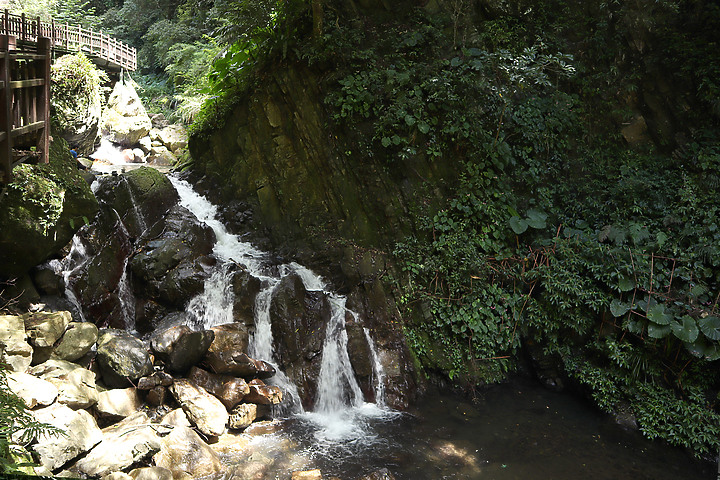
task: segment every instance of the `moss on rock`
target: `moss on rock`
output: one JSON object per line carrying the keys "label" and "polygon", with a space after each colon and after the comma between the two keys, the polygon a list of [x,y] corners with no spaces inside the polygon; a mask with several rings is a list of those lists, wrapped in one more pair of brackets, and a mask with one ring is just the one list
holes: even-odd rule
{"label": "moss on rock", "polygon": [[0,277],[17,277],[53,255],[69,242],[77,230],[98,211],[98,203],[89,187],[80,174],[64,140],[56,138],[50,146],[50,164],[38,165],[23,164],[13,170],[13,181],[8,185],[0,198]]}

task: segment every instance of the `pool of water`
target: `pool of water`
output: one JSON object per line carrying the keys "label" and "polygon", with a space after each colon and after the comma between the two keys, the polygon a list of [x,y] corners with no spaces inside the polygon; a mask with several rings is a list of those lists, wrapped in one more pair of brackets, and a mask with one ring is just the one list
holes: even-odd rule
{"label": "pool of water", "polygon": [[[588,405],[570,395],[554,393],[528,381],[495,386],[482,393],[472,404],[461,398],[439,394],[428,396],[410,411],[402,414],[382,410],[370,405],[348,411],[336,418],[305,414],[285,420],[281,432],[255,438],[252,455],[264,465],[262,471],[252,477],[267,479],[287,479],[293,470],[321,469],[324,479],[354,480],[381,468],[386,468],[399,480],[478,479],[639,480],[716,479],[716,466],[693,460],[685,451],[643,439],[639,432],[626,432],[607,420]],[[251,478],[239,469],[237,474],[228,478]]]}

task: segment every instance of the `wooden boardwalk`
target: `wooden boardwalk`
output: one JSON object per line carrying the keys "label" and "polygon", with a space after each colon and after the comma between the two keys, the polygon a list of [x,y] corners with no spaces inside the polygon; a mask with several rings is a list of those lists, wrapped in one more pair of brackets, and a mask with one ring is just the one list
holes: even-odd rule
{"label": "wooden boardwalk", "polygon": [[136,59],[136,50],[104,34],[65,24],[56,24],[52,22],[43,22],[38,18],[31,21],[23,15],[12,15],[6,9],[0,23],[0,184],[11,182],[12,170],[17,164],[29,161],[47,164],[49,157],[50,67],[53,55],[72,52],[83,52],[99,66],[109,70],[135,70],[137,66]]}

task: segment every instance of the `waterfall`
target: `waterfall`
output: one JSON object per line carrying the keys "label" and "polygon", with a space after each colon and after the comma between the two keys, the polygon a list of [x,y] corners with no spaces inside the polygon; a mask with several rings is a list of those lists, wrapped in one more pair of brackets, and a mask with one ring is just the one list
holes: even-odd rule
{"label": "waterfall", "polygon": [[[282,388],[285,399],[282,414],[297,414],[313,425],[320,440],[345,441],[367,436],[367,419],[381,417],[386,410],[364,402],[363,395],[354,374],[347,349],[348,339],[345,323],[346,315],[359,316],[346,308],[346,298],[330,291],[322,278],[307,268],[294,262],[273,267],[265,254],[227,230],[217,217],[217,207],[200,195],[186,182],[169,176],[180,197],[180,204],[189,210],[200,220],[213,229],[217,239],[213,252],[219,261],[215,270],[205,284],[204,291],[188,303],[187,308],[193,328],[205,328],[233,321],[232,264],[242,265],[252,275],[261,280],[263,286],[255,300],[255,330],[250,338],[248,355],[266,361],[274,366],[278,373],[267,381]],[[297,388],[278,367],[274,355],[272,325],[270,315],[272,299],[282,278],[293,273],[298,275],[307,291],[317,292],[328,297],[331,309],[330,319],[325,328],[315,402],[315,412],[303,412]],[[378,401],[382,402],[384,374],[367,329],[365,334],[373,354],[375,394]]]}
{"label": "waterfall", "polygon": [[48,265],[58,274],[62,276],[65,290],[65,296],[73,308],[73,313],[77,315],[78,319],[83,322],[87,321],[85,317],[80,303],[71,285],[71,277],[85,266],[91,258],[88,254],[85,246],[83,243],[80,235],[76,234],[73,238],[71,248],[69,254],[61,260],[51,260]]}
{"label": "waterfall", "polygon": [[374,342],[370,335],[368,328],[363,328],[363,331],[369,346],[373,363],[373,379],[375,398],[375,403],[380,407],[385,407],[385,373],[381,362],[380,362]]}

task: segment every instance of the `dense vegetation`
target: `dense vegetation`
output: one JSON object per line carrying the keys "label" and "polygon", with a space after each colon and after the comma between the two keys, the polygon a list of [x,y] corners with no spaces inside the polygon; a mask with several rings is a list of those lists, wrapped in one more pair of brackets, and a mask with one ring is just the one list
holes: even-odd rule
{"label": "dense vegetation", "polygon": [[322,80],[329,126],[342,137],[342,154],[383,158],[388,164],[417,155],[452,164],[459,173],[442,205],[419,198],[412,218],[417,233],[394,244],[394,256],[404,272],[395,281],[407,315],[406,336],[422,367],[467,384],[498,381],[517,368],[524,353],[530,352],[538,369],[557,369],[606,412],[633,411],[643,432],[709,457],[720,447],[719,373],[720,345],[720,206],[720,57],[720,7],[710,2],[679,0],[509,2],[505,10],[492,2],[438,2],[434,9],[405,5],[391,14],[363,15],[350,6],[328,1],[95,1],[82,4],[93,7],[99,23],[139,48],[146,95],[156,108],[180,106],[179,116],[196,119],[195,132],[213,128],[252,81],[256,72],[294,61],[331,73]]}

